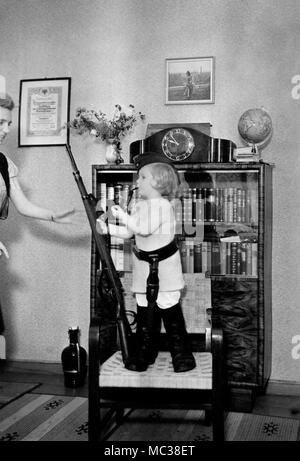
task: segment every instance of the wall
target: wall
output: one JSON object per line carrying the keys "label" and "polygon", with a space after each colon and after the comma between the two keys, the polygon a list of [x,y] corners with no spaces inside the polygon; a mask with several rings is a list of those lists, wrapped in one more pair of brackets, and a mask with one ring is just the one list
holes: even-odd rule
{"label": "wall", "polygon": [[[298,129],[300,101],[291,97],[292,77],[300,73],[300,58],[298,53],[300,6],[298,0],[142,0],[51,0],[2,0],[0,8],[0,38],[1,42],[0,73],[6,77],[8,90],[17,101],[20,79],[65,76],[72,76],[71,115],[78,105],[93,106],[110,113],[114,104],[132,104],[147,115],[147,123],[184,122],[212,122],[212,136],[231,139],[241,145],[237,130],[238,117],[248,108],[264,106],[272,116],[274,131],[272,141],[263,153],[263,160],[277,164],[274,173],[273,308],[273,379],[300,381],[300,365],[291,355],[293,337],[300,334],[299,300],[300,296],[299,272],[300,242],[298,237],[300,192],[298,186],[300,133]],[[82,344],[87,345],[89,297],[89,267],[90,236],[79,196],[64,148],[17,148],[17,110],[11,136],[3,148],[20,167],[21,182],[31,200],[57,209],[74,206],[80,210],[75,225],[60,226],[23,219],[11,209],[10,220],[1,224],[1,239],[9,246],[11,257],[8,262],[0,260],[0,289],[7,329],[8,358],[20,360],[57,361],[65,343],[69,324],[78,324],[82,330]],[[165,58],[216,56],[216,98],[214,105],[165,105]],[[72,142],[73,151],[86,186],[91,188],[91,163],[104,163],[104,145],[93,144],[91,140],[73,137]],[[141,125],[124,142],[124,152],[129,142],[144,136],[145,126]]]}

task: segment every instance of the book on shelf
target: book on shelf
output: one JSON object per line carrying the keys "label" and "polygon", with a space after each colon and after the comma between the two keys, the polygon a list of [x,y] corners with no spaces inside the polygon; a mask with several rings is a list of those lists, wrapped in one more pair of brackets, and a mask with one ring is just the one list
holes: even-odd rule
{"label": "book on shelf", "polygon": [[251,243],[245,243],[246,251],[246,274],[248,274],[252,275],[253,271],[252,270],[252,250]]}
{"label": "book on shelf", "polygon": [[114,263],[115,267],[117,271],[124,271],[124,240],[120,238],[111,235],[110,240],[110,249],[111,257]]}
{"label": "book on shelf", "polygon": [[226,250],[227,252],[226,242],[220,242],[220,272],[221,274],[225,274],[227,273],[226,264]]}
{"label": "book on shelf", "polygon": [[259,160],[259,153],[257,147],[253,146],[248,146],[250,147],[237,147],[233,149],[233,159],[237,162],[245,163],[254,162],[258,162]]}
{"label": "book on shelf", "polygon": [[180,243],[180,251],[181,259],[182,269],[183,273],[184,273],[188,272],[187,267],[187,245],[185,240],[182,240]]}
{"label": "book on shelf", "polygon": [[211,242],[211,274],[215,274],[216,275],[221,274],[221,256],[220,243],[218,242]]}
{"label": "book on shelf", "polygon": [[256,189],[252,189],[250,190],[250,194],[251,218],[251,222],[257,224],[258,222],[258,192]]}
{"label": "book on shelf", "polygon": [[257,277],[258,273],[257,271],[258,253],[258,244],[256,243],[252,243],[251,245],[252,263],[252,275],[256,277]]}
{"label": "book on shelf", "polygon": [[213,188],[210,188],[206,189],[206,214],[205,219],[206,217],[206,221],[212,222],[216,221],[216,210],[215,193],[215,189]]}
{"label": "book on shelf", "polygon": [[134,243],[133,239],[125,239],[124,242],[123,246],[124,250],[124,271],[131,271],[132,269],[132,250]]}
{"label": "book on shelf", "polygon": [[[129,183],[121,184],[117,183],[113,184],[101,182],[98,187],[98,202],[97,206],[102,207],[103,211],[107,211],[107,207],[113,204],[120,205],[123,209],[127,211],[127,207],[129,198],[130,185]],[[133,191],[132,201],[137,200],[137,191]]]}
{"label": "book on shelf", "polygon": [[237,242],[231,242],[230,245],[230,274],[235,275],[238,273],[237,270],[237,259],[238,257],[237,244],[238,246]]}
{"label": "book on shelf", "polygon": [[186,252],[186,272],[189,273],[194,273],[194,243],[192,239],[187,239],[186,242],[187,251]]}
{"label": "book on shelf", "polygon": [[243,275],[247,275],[247,244],[245,243],[241,243],[240,246],[240,274]]}
{"label": "book on shelf", "polygon": [[202,243],[196,241],[194,245],[194,272],[197,273],[201,273],[202,271]]}
{"label": "book on shelf", "polygon": [[203,241],[202,244],[202,273],[205,273],[208,269],[207,251],[208,252],[207,242]]}

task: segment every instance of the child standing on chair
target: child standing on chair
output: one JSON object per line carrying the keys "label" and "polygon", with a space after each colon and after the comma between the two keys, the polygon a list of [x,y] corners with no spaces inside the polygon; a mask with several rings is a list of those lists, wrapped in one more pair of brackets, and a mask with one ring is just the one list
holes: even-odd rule
{"label": "child standing on chair", "polygon": [[[133,281],[132,290],[135,294],[137,305],[137,352],[126,361],[125,368],[135,371],[143,371],[147,369],[148,365],[153,364],[158,354],[158,344],[162,318],[172,358],[173,367],[175,372],[183,372],[193,369],[196,365],[188,341],[188,336],[180,303],[181,290],[184,286],[180,254],[175,241],[175,217],[172,201],[175,197],[179,184],[177,172],[171,162],[156,153],[145,153],[136,157],[134,161],[139,175],[137,182],[140,199],[133,214],[129,215],[118,206],[112,206],[112,215],[124,226],[109,224],[109,233],[118,237],[129,238],[135,235],[135,246],[133,254]],[[158,285],[153,287],[149,281],[149,275],[158,271]],[[98,231],[106,232],[106,224],[99,218]]]}

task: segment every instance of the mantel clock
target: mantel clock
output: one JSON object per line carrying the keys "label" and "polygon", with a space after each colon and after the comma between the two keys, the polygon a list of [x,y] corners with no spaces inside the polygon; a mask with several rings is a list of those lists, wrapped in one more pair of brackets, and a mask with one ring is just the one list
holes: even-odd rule
{"label": "mantel clock", "polygon": [[219,162],[231,162],[233,159],[233,150],[236,146],[233,142],[225,139],[220,139],[214,138],[209,135],[187,125],[183,125],[169,126],[158,131],[143,139],[135,141],[130,144],[130,162],[133,163],[134,156],[147,152],[156,152],[168,158],[175,163],[196,163]]}

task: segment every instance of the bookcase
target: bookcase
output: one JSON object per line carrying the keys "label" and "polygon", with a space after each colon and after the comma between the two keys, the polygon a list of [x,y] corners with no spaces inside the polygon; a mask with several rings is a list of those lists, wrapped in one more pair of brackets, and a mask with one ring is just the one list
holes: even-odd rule
{"label": "bookcase", "polygon": [[[272,301],[271,277],[272,273],[272,165],[264,163],[232,163],[174,164],[181,179],[182,195],[175,201],[176,231],[186,286],[182,295],[182,304],[188,330],[196,309],[201,320],[195,332],[200,335],[205,332],[212,306],[214,314],[218,316],[224,331],[227,378],[229,385],[229,408],[239,411],[251,411],[256,394],[264,393],[271,371]],[[126,209],[130,189],[136,179],[136,172],[133,164],[113,165],[92,165],[93,194],[97,199],[97,207],[106,210],[113,201]],[[102,318],[102,353],[104,358],[111,353],[111,345],[116,343],[116,331],[113,315],[108,306],[100,306],[97,289],[101,268],[95,246],[92,240],[91,261],[91,311]],[[131,278],[131,250],[133,242],[111,237],[109,242],[112,258],[120,275],[124,290],[125,302],[129,317],[135,310],[134,298],[130,292]],[[133,194],[129,207],[130,212],[138,198]]]}

